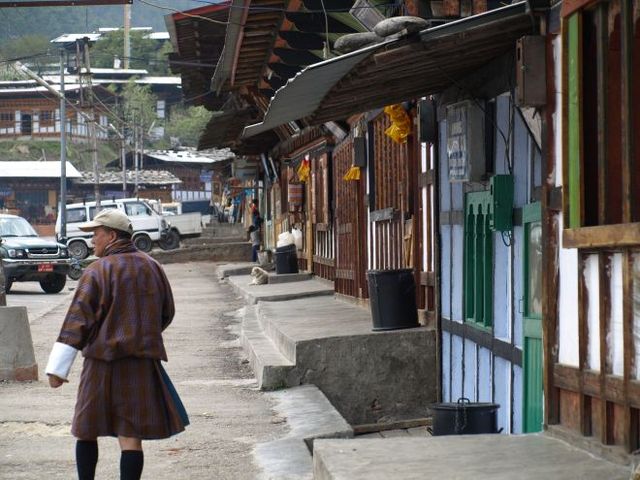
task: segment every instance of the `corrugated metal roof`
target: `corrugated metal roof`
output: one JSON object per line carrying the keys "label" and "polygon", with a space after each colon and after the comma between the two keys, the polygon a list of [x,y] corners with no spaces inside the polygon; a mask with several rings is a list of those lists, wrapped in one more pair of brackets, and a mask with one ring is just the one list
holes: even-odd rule
{"label": "corrugated metal roof", "polygon": [[[182,183],[181,180],[170,172],[161,170],[138,170],[138,183],[148,185],[172,185]],[[109,185],[121,185],[123,177],[122,171],[115,170],[111,171],[103,171],[99,173],[100,184]],[[93,185],[95,182],[95,176],[93,171],[83,171],[80,178],[74,181],[74,183],[84,185],[89,184]],[[126,175],[127,183],[131,184],[135,183],[136,172],[128,169]]]}
{"label": "corrugated metal roof", "polygon": [[[303,119],[314,125],[405,100],[441,91],[460,78],[511,48],[518,37],[533,31],[536,20],[527,13],[525,1],[517,3],[421,31],[417,41],[412,37],[403,37],[370,46],[305,68],[276,92],[262,122],[246,127],[243,134],[247,138],[295,120]],[[383,51],[392,54],[389,59],[375,59]]]}
{"label": "corrugated metal roof", "polygon": [[[0,178],[60,178],[61,174],[61,165],[59,161],[0,161]],[[81,174],[68,160],[66,163],[66,178],[80,178]]]}
{"label": "corrugated metal roof", "polygon": [[213,150],[209,152],[196,154],[196,153],[189,151],[172,151],[168,150],[152,151],[145,151],[145,156],[147,156],[164,162],[183,163],[191,163],[210,164],[235,158],[235,154],[230,149],[226,148],[225,149]]}

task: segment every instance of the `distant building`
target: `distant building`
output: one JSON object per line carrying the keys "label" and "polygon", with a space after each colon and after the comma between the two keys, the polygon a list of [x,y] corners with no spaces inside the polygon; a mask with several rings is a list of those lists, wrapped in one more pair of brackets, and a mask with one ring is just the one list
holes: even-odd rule
{"label": "distant building", "polygon": [[[0,211],[19,215],[25,217],[41,234],[52,235],[57,213],[59,199],[61,170],[59,161],[0,161]],[[70,162],[66,162],[66,168],[67,188],[71,188],[72,180],[81,178],[81,174]]]}
{"label": "distant building", "polygon": [[[59,137],[61,129],[59,104],[60,100],[53,93],[31,81],[0,81],[0,139],[13,139],[26,138],[42,139]],[[69,106],[66,110],[67,131],[70,137],[70,141],[87,139],[89,131],[85,117],[79,112],[89,113],[89,108],[77,106],[75,109]],[[100,85],[93,85],[93,91],[99,101],[95,109],[99,124],[107,129],[108,124],[107,109],[114,102],[114,94]],[[81,86],[76,83],[65,85],[65,95],[70,103],[78,105],[81,95]],[[106,140],[108,136],[105,131],[98,129],[97,136],[99,140]],[[59,85],[52,86],[59,90]]]}

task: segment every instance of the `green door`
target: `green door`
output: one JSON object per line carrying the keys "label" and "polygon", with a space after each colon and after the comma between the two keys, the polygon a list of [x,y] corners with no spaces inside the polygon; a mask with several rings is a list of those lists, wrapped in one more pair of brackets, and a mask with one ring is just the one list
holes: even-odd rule
{"label": "green door", "polygon": [[542,332],[542,236],[540,203],[533,203],[525,206],[523,210],[524,240],[524,278],[523,325],[524,339],[523,343],[524,399],[524,416],[523,429],[525,433],[542,431],[543,418],[543,384],[542,379],[543,367]]}

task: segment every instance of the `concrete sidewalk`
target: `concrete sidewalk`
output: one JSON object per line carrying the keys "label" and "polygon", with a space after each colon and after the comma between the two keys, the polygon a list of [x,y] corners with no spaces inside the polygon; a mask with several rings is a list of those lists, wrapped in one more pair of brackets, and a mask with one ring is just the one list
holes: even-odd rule
{"label": "concrete sidewalk", "polygon": [[545,435],[493,435],[446,436],[421,438],[410,437],[377,439],[316,440],[314,451],[314,480],[386,480],[390,479],[415,480],[442,479],[481,480],[629,480],[630,468],[614,464],[593,456],[562,441]]}

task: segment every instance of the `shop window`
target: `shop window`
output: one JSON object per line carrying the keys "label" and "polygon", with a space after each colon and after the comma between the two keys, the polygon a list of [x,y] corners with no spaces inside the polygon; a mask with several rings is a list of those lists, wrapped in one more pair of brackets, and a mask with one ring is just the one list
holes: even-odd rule
{"label": "shop window", "polygon": [[488,329],[492,327],[493,307],[493,240],[490,228],[491,218],[490,208],[491,202],[491,196],[489,191],[466,193],[465,215],[464,284],[464,298],[465,320],[479,327]]}
{"label": "shop window", "polygon": [[9,125],[13,125],[14,121],[14,113],[12,112],[0,112],[0,123],[6,126]]}
{"label": "shop window", "polygon": [[53,123],[55,116],[54,117],[54,112],[50,110],[44,110],[40,112],[39,117],[40,122],[43,123],[48,124]]}
{"label": "shop window", "polygon": [[[640,76],[638,28],[627,46],[632,52],[632,104],[626,107],[623,87],[626,76],[623,59],[624,44],[621,5],[620,1],[598,3],[572,13],[564,19],[563,32],[565,55],[565,109],[567,122],[565,140],[566,161],[565,170],[565,205],[566,227],[573,228],[610,225],[640,221],[640,208],[625,203],[624,191],[630,191],[630,198],[637,198],[640,193],[640,176],[637,172],[640,162],[636,148],[635,158],[625,159],[624,142],[624,118],[625,110],[632,118],[632,125],[638,125],[640,114],[635,107],[640,96],[640,89],[637,85]],[[626,208],[630,213],[625,216]]]}

